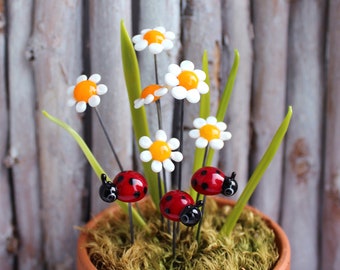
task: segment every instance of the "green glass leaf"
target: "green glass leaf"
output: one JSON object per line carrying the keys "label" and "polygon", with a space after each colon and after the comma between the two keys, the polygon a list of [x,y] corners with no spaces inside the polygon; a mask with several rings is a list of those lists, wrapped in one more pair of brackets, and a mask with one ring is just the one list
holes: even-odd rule
{"label": "green glass leaf", "polygon": [[238,200],[234,207],[226,219],[226,221],[221,230],[220,233],[227,236],[231,233],[241,213],[260,181],[267,168],[271,162],[275,155],[287,131],[293,113],[291,105],[289,106],[288,111],[285,117],[280,126],[273,137],[271,142],[255,170],[254,171],[241,195]]}
{"label": "green glass leaf", "polygon": [[[48,118],[48,119],[61,127],[69,133],[77,143],[83,152],[95,173],[100,181],[101,181],[101,176],[103,173],[107,175],[85,142],[79,134],[71,127],[64,122],[46,112],[44,109],[42,112],[44,116]],[[132,214],[134,221],[135,224],[144,227],[146,226],[145,222],[135,209],[132,209]],[[117,203],[123,210],[127,215],[128,213],[128,204],[117,200],[115,203]]]}
{"label": "green glass leaf", "polygon": [[[130,37],[124,25],[124,21],[121,21],[120,33],[121,41],[121,48],[123,68],[125,80],[126,85],[129,99],[133,128],[134,132],[137,142],[143,136],[150,136],[147,120],[145,109],[144,107],[137,109],[134,108],[134,100],[140,98],[142,88],[141,90],[140,74],[137,57]],[[151,169],[150,162],[143,164],[144,175],[148,181],[149,188],[149,192],[156,206],[159,207],[159,199],[157,183],[157,176]],[[143,149],[139,147],[139,152],[143,151]]]}

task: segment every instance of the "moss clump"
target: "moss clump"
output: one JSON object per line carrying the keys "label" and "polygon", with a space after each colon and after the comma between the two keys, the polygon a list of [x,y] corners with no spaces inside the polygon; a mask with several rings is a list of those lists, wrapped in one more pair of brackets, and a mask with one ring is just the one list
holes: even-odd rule
{"label": "moss clump", "polygon": [[219,208],[214,200],[208,198],[204,216],[199,245],[195,239],[195,228],[188,228],[180,225],[180,231],[177,237],[177,246],[175,259],[172,255],[172,237],[168,232],[168,224],[166,220],[162,226],[159,213],[153,208],[151,203],[143,204],[141,211],[151,229],[148,233],[136,227],[135,243],[131,246],[129,228],[127,216],[120,212],[113,217],[112,215],[99,222],[95,228],[87,231],[89,241],[87,247],[91,261],[98,269],[133,270],[146,270],[177,269],[186,270],[193,269],[198,270],[245,269],[249,270],[272,269],[278,258],[278,252],[275,242],[275,235],[258,216],[249,211],[244,210],[233,232],[229,238],[221,237],[218,233],[230,209],[230,205]]}

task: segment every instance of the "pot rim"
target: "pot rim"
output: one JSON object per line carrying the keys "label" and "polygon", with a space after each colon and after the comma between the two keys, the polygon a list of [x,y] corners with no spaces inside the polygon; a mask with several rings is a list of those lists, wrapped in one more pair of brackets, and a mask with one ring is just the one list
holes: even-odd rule
{"label": "pot rim", "polygon": [[[276,241],[279,251],[279,258],[276,263],[273,269],[278,270],[290,270],[291,251],[289,242],[288,238],[286,234],[279,224],[253,206],[247,205],[246,208],[251,211],[257,215],[261,216],[262,220],[264,220],[268,227],[272,228],[275,234]],[[88,254],[86,247],[87,237],[87,233],[81,232],[78,239],[77,246],[77,269],[92,270],[90,269],[96,270],[91,261]],[[93,228],[102,217],[113,211],[116,211],[120,209],[117,204],[113,204],[96,215],[87,223],[83,226],[88,229]],[[219,205],[229,205],[233,207],[236,203],[236,201],[227,198],[219,197],[213,197]]]}

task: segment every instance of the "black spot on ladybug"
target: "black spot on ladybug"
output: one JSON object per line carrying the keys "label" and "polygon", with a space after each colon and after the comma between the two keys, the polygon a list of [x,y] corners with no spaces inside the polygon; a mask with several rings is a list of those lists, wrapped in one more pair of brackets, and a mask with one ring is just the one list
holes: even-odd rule
{"label": "black spot on ladybug", "polygon": [[133,196],[136,198],[139,198],[141,194],[139,193],[141,192],[138,191],[134,192]]}
{"label": "black spot on ladybug", "polygon": [[222,174],[220,170],[216,170],[216,173],[220,175]]}
{"label": "black spot on ladybug", "polygon": [[182,195],[181,198],[183,200],[187,200],[187,198],[186,197]]}
{"label": "black spot on ladybug", "polygon": [[164,199],[167,201],[171,201],[172,200],[172,196],[170,195],[169,195]]}
{"label": "black spot on ladybug", "polygon": [[131,187],[134,183],[134,178],[130,178],[128,182],[130,186],[131,184]]}
{"label": "black spot on ladybug", "polygon": [[192,186],[197,186],[198,182],[197,179],[193,179],[192,182]]}
{"label": "black spot on ladybug", "polygon": [[170,214],[171,210],[170,212],[170,208],[165,208],[164,211],[165,213]]}
{"label": "black spot on ladybug", "polygon": [[206,190],[209,186],[207,183],[202,183],[201,188],[202,186],[202,189]]}
{"label": "black spot on ladybug", "polygon": [[207,174],[207,170],[202,170],[201,173],[201,175],[206,175]]}
{"label": "black spot on ladybug", "polygon": [[123,175],[119,175],[119,178],[118,176],[117,181],[118,183],[123,181],[124,177]]}
{"label": "black spot on ladybug", "polygon": [[144,187],[143,191],[145,195],[147,192],[147,187]]}

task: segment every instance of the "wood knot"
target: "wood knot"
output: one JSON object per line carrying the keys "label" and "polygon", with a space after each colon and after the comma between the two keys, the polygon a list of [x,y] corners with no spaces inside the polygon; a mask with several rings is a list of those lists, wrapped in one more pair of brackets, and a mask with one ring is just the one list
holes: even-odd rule
{"label": "wood knot", "polygon": [[311,168],[311,165],[308,159],[308,157],[310,154],[309,148],[304,138],[298,138],[293,145],[293,149],[290,154],[289,159],[290,164],[293,171],[297,177],[298,182],[301,183],[306,183],[308,179],[307,176]]}

